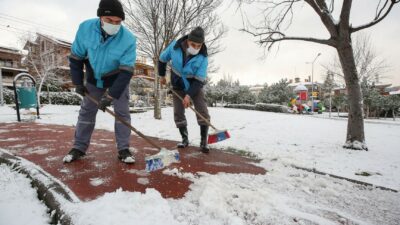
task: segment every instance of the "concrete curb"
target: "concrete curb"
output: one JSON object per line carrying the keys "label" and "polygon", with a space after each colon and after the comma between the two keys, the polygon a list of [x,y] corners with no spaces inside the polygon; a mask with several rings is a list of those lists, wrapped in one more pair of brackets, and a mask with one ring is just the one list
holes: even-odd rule
{"label": "concrete curb", "polygon": [[66,201],[73,202],[77,200],[74,194],[56,180],[50,176],[39,167],[28,161],[22,158],[14,156],[7,152],[0,149],[0,164],[4,164],[17,171],[22,174],[26,175],[31,181],[32,186],[36,189],[38,194],[38,198],[44,202],[44,204],[50,209],[51,224],[73,225],[71,218],[63,211],[61,202]]}

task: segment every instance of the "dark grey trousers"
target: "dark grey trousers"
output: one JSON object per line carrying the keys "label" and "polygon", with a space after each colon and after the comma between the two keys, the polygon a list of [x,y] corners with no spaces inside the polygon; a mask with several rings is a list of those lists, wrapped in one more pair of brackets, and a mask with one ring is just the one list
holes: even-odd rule
{"label": "dark grey trousers", "polygon": [[[187,121],[185,115],[185,109],[183,105],[181,100],[176,96],[173,94],[174,117],[174,120],[177,128],[187,127]],[[210,117],[209,115],[207,106],[205,96],[203,89],[200,89],[200,90],[197,95],[193,97],[192,101],[194,105],[194,107],[199,113],[210,121]],[[207,123],[203,120],[196,114],[198,124],[201,126],[206,125],[207,127]],[[185,92],[180,90],[174,90],[177,94],[183,98],[184,98],[185,94]]]}
{"label": "dark grey trousers", "polygon": [[[90,100],[86,97],[84,97],[81,106],[75,132],[75,138],[73,147],[82,151],[86,152],[89,146],[91,137],[94,129],[96,120],[96,116],[98,111],[97,105]],[[130,124],[131,120],[129,109],[129,85],[121,95],[119,99],[114,99],[112,103],[113,103],[114,109],[115,114]],[[115,121],[114,126],[116,142],[117,146],[117,150],[121,150],[129,148],[129,142],[131,131],[127,126],[116,120]],[[86,86],[90,95],[96,99],[99,100],[106,90],[107,89],[98,88],[88,82]]]}

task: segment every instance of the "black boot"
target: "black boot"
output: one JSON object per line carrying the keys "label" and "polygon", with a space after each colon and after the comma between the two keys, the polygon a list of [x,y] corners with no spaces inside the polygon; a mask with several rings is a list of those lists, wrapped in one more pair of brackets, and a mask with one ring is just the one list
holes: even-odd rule
{"label": "black boot", "polygon": [[201,139],[200,146],[202,152],[204,153],[208,153],[210,149],[209,149],[207,141],[208,135],[208,128],[210,127],[206,126],[202,125],[203,126],[200,126],[201,135]]}
{"label": "black boot", "polygon": [[75,161],[80,158],[84,156],[85,154],[85,153],[77,149],[73,148],[72,148],[68,154],[63,158],[63,162],[65,163],[69,163]]}
{"label": "black boot", "polygon": [[182,137],[182,142],[177,144],[177,147],[180,148],[184,148],[188,146],[189,144],[188,136],[188,132],[187,127],[183,127],[179,128],[179,131]]}
{"label": "black boot", "polygon": [[119,151],[118,152],[118,159],[119,159],[123,162],[128,164],[135,163],[135,159],[134,155],[132,155],[130,151],[128,150],[130,149],[124,149]]}

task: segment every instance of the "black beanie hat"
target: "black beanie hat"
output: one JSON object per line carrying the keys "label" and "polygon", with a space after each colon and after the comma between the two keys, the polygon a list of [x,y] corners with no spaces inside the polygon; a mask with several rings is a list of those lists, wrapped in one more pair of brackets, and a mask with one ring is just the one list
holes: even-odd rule
{"label": "black beanie hat", "polygon": [[119,17],[123,20],[125,20],[125,16],[124,11],[122,5],[119,1],[120,0],[101,0],[99,4],[99,7],[97,11],[97,16],[115,16]]}
{"label": "black beanie hat", "polygon": [[188,36],[188,40],[198,43],[204,43],[205,39],[204,30],[200,27],[196,27],[195,29],[190,32]]}

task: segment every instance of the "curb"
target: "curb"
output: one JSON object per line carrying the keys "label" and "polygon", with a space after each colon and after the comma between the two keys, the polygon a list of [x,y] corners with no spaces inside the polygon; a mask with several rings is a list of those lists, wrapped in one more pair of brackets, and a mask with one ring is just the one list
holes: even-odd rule
{"label": "curb", "polygon": [[32,163],[22,158],[13,155],[1,149],[0,150],[0,164],[4,164],[24,175],[28,177],[31,181],[32,186],[36,189],[38,194],[38,198],[44,202],[44,203],[50,211],[50,216],[51,220],[50,224],[73,225],[72,221],[69,215],[66,214],[64,210],[62,210],[62,206],[61,202],[66,201],[73,202],[77,200],[73,193],[69,190],[58,181],[53,178],[39,167]]}
{"label": "curb", "polygon": [[311,168],[313,169],[297,166],[292,164],[290,166],[296,169],[302,170],[313,173],[325,176],[327,176],[338,179],[345,180],[349,182],[368,187],[375,188],[386,191],[390,191],[396,193],[400,192],[399,191],[394,189],[377,185],[353,179],[340,176],[333,174],[327,173],[320,171],[319,171],[314,168]]}

